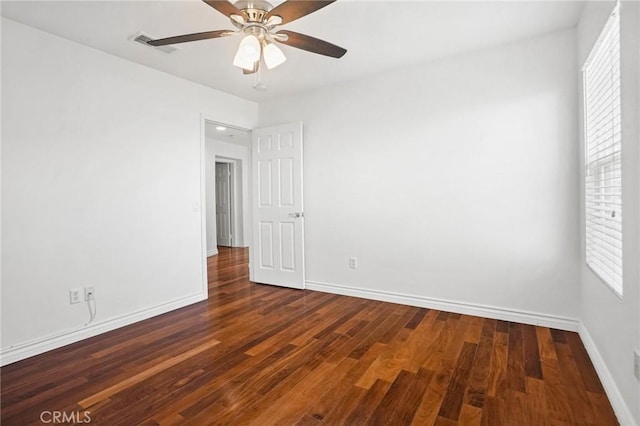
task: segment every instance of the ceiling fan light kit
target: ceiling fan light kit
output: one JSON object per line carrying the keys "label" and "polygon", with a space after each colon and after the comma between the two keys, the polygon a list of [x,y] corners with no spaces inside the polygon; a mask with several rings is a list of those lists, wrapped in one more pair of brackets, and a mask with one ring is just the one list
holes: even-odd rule
{"label": "ceiling fan light kit", "polygon": [[272,43],[269,43],[265,41],[262,50],[264,62],[268,69],[272,69],[280,65],[286,61],[286,58],[282,50]]}
{"label": "ceiling fan light kit", "polygon": [[254,62],[260,60],[261,50],[261,46],[260,42],[258,38],[252,34],[248,34],[250,35],[245,36],[240,43],[237,54],[241,56],[244,60]]}
{"label": "ceiling fan light kit", "polygon": [[242,56],[242,51],[239,49],[235,55],[233,62],[233,65],[237,67],[241,68],[245,70],[253,70],[255,64],[255,60],[251,60],[247,59],[243,54]]}
{"label": "ceiling fan light kit", "polygon": [[233,65],[242,69],[244,74],[250,74],[258,72],[261,59],[268,69],[272,69],[287,61],[284,52],[275,43],[279,43],[314,53],[336,58],[340,58],[346,53],[345,49],[325,41],[302,34],[289,31],[274,31],[277,26],[288,23],[314,12],[332,3],[337,0],[288,0],[275,7],[266,1],[262,0],[242,0],[232,3],[227,0],[202,0],[208,5],[228,17],[232,25],[236,27],[237,31],[225,30],[220,30],[189,34],[148,41],[149,46],[165,46],[179,43],[223,37],[233,35],[244,35],[233,60]]}

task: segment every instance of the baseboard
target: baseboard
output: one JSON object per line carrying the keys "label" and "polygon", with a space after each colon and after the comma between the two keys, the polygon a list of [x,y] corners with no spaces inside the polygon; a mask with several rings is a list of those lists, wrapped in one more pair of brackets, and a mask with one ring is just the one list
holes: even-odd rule
{"label": "baseboard", "polygon": [[624,400],[621,393],[614,380],[607,366],[590,334],[582,322],[579,326],[579,334],[593,364],[616,415],[621,426],[637,426],[633,418],[632,412]]}
{"label": "baseboard", "polygon": [[218,254],[218,252],[217,248],[215,249],[213,249],[207,250],[207,257],[210,257]]}
{"label": "baseboard", "polygon": [[187,306],[207,299],[207,293],[199,293],[194,295],[185,297],[150,308],[143,309],[136,312],[77,329],[69,330],[42,338],[4,348],[0,350],[0,367],[12,363],[55,349],[128,325]]}
{"label": "baseboard", "polygon": [[497,307],[431,298],[420,296],[376,290],[366,289],[348,286],[306,281],[306,289],[388,302],[427,308],[463,314],[509,321],[541,326],[570,331],[578,331],[579,323],[577,319],[547,315],[539,313],[513,310]]}

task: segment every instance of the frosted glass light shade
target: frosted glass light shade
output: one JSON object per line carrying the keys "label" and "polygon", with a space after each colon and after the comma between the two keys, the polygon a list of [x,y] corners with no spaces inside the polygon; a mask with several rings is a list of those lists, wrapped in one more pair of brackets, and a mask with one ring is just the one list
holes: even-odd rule
{"label": "frosted glass light shade", "polygon": [[240,50],[239,49],[234,58],[233,65],[237,67],[245,69],[250,71],[254,69],[254,67],[255,61],[246,60],[241,54]]}
{"label": "frosted glass light shade", "polygon": [[261,48],[260,43],[257,37],[251,34],[249,34],[243,38],[239,46],[238,53],[242,58],[243,60],[253,62],[260,60]]}
{"label": "frosted glass light shade", "polygon": [[263,57],[266,65],[270,70],[280,65],[286,61],[286,58],[282,50],[272,43],[264,45],[263,53]]}

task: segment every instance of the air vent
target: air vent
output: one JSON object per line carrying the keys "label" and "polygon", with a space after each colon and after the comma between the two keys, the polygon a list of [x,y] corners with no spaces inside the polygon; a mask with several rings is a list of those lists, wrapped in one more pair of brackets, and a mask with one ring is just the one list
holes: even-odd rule
{"label": "air vent", "polygon": [[147,44],[147,42],[155,39],[147,34],[139,32],[130,39],[135,42],[139,43],[145,46],[164,53],[167,54],[171,54],[179,49],[171,45],[161,46],[155,47]]}

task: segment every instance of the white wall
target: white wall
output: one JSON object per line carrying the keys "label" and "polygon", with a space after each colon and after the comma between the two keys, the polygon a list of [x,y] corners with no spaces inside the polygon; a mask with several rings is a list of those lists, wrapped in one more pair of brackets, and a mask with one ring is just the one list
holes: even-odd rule
{"label": "white wall", "polygon": [[[633,350],[640,347],[640,248],[639,209],[640,197],[640,105],[639,101],[640,83],[640,4],[634,1],[624,2],[621,6],[621,77],[623,177],[623,299],[615,295],[586,265],[584,257],[584,198],[581,198],[581,255],[582,295],[581,317],[584,327],[584,337],[591,341],[592,349],[591,355],[597,367],[599,357],[603,363],[599,372],[614,404],[618,401],[612,393],[619,392],[627,407],[617,406],[617,411],[623,424],[633,424],[629,417],[635,417],[635,424],[640,424],[640,383],[633,377]],[[583,11],[578,28],[578,66],[582,67],[616,3],[610,2],[587,2]],[[583,170],[583,143],[581,138],[580,170]],[[580,194],[584,194],[584,183],[581,178]],[[594,358],[594,349],[600,354]]]}
{"label": "white wall", "polygon": [[[248,247],[250,231],[250,190],[249,186],[250,178],[250,146],[226,142],[207,136],[205,149],[206,153],[206,206],[207,252],[209,256],[217,254],[217,241],[215,201],[215,168],[216,156],[237,160],[235,174],[238,180],[237,191],[234,195],[234,208],[232,213],[236,224],[241,222],[242,226],[238,229],[232,243],[234,247]],[[241,193],[241,199],[237,198]]]}
{"label": "white wall", "polygon": [[[2,363],[7,362],[205,297],[202,265],[201,160],[201,113],[238,126],[252,129],[258,117],[256,104],[109,55],[2,18],[2,199]],[[96,326],[84,327],[89,315],[86,304],[69,305],[69,288],[95,286],[97,302]]]}
{"label": "white wall", "polygon": [[[260,126],[303,120],[305,151],[304,171],[306,256],[307,279],[311,284],[349,286],[368,291],[401,293],[420,298],[432,298],[571,319],[575,329],[579,308],[578,170],[575,32],[568,30],[554,34],[366,78],[346,84],[260,104]],[[347,266],[350,255],[359,258],[359,270]]]}

